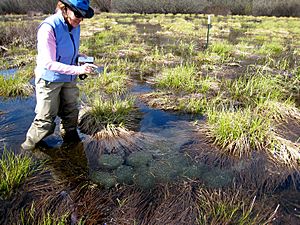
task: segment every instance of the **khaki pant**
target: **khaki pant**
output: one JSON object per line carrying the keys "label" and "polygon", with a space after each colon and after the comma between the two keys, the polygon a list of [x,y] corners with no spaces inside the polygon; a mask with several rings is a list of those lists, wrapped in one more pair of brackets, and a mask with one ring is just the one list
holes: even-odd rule
{"label": "khaki pant", "polygon": [[77,127],[79,110],[78,108],[79,90],[76,84],[76,81],[70,82],[49,82],[42,79],[39,79],[36,84],[36,99],[37,101],[35,111],[36,115],[32,124],[27,133],[27,138],[36,144],[44,138],[53,133],[55,128],[55,119],[58,115],[61,119],[61,132],[65,132],[74,131]]}

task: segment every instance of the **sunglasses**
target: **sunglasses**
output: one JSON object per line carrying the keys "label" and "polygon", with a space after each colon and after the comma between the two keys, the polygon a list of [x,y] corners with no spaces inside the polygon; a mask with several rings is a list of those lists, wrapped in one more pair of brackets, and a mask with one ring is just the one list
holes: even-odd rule
{"label": "sunglasses", "polygon": [[80,14],[82,13],[78,13],[80,12],[74,10],[69,7],[66,7],[73,12],[75,17],[78,18],[82,18],[84,17]]}
{"label": "sunglasses", "polygon": [[76,18],[83,18],[83,17],[79,12],[75,11],[73,11],[74,14]]}

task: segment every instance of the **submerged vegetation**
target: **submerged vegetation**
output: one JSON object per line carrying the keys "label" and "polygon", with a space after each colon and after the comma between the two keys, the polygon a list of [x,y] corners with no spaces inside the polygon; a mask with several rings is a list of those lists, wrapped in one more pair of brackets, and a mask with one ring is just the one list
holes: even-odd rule
{"label": "submerged vegetation", "polygon": [[[76,147],[72,146],[70,160],[52,159],[60,164],[56,170],[47,164],[48,173],[40,171],[22,185],[24,192],[33,196],[31,202],[26,202],[24,209],[16,218],[28,224],[38,220],[40,224],[52,223],[57,224],[102,224],[106,223],[119,224],[164,224],[271,224],[279,210],[281,216],[286,212],[277,205],[282,203],[276,196],[287,188],[296,188],[300,181],[300,108],[300,53],[298,49],[300,42],[300,20],[296,18],[257,17],[247,16],[212,16],[212,26],[208,47],[206,49],[207,17],[203,15],[169,14],[121,14],[103,13],[90,20],[83,20],[81,52],[95,57],[95,64],[106,67],[103,73],[79,82],[81,93],[80,131],[87,136],[82,155],[87,155],[88,161],[79,160],[75,165],[88,164],[77,174],[70,174],[55,182],[64,165],[75,159]],[[19,72],[11,78],[0,77],[1,96],[31,95],[21,81],[27,83],[32,76],[34,50],[24,42],[19,48],[16,43],[23,43],[3,36],[12,46],[0,53],[8,60],[1,59],[1,69],[15,68],[17,61]],[[140,130],[140,122],[148,109],[143,105],[178,115],[187,115],[189,119],[183,126],[180,120],[160,129]],[[25,180],[22,178],[2,192],[9,193]],[[47,154],[65,154],[63,147]],[[17,208],[26,197],[15,203]],[[7,224],[17,219],[8,217]],[[291,202],[291,206],[299,210],[299,206]],[[8,17],[15,23],[19,18]],[[29,169],[22,174],[32,175]],[[168,129],[175,128],[171,133],[166,134]],[[7,212],[0,209],[0,216]],[[8,90],[15,85],[17,90]],[[4,168],[8,168],[8,164],[2,163]]]}

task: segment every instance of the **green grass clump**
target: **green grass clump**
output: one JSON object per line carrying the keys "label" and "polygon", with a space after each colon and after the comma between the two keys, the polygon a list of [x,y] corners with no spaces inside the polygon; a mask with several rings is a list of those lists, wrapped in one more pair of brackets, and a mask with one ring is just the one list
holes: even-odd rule
{"label": "green grass clump", "polygon": [[28,81],[27,82],[32,78],[34,77],[34,70],[35,66],[34,63],[31,63],[27,64],[27,65],[23,67],[18,69],[15,75],[17,77],[19,77],[19,79],[23,79]]}
{"label": "green grass clump", "polygon": [[177,91],[182,91],[191,92],[195,91],[196,87],[197,87],[196,74],[196,70],[195,66],[191,65],[180,65],[180,66],[173,68],[167,68],[162,71],[162,76],[157,79],[158,87],[173,89]]}
{"label": "green grass clump", "polygon": [[125,47],[125,49],[128,44],[132,42],[135,37],[136,31],[135,26],[121,25],[114,25],[109,29],[104,31],[96,34],[91,38],[85,41],[84,46],[85,44],[87,48],[92,54],[103,53],[113,53],[120,49],[121,49]]}
{"label": "green grass clump", "polygon": [[[66,225],[70,224],[70,222],[71,212],[65,212],[61,214],[58,216],[53,213],[43,211],[40,215],[39,212],[42,209],[38,209],[34,201],[29,207],[29,208],[22,209],[21,212],[19,216],[19,223],[17,224],[24,225],[32,224],[43,225]],[[76,224],[80,225],[84,225],[86,223],[85,222],[82,218],[78,220]]]}
{"label": "green grass clump", "polygon": [[26,177],[33,173],[34,169],[33,168],[33,163],[30,157],[26,156],[17,155],[12,152],[10,152],[5,149],[2,156],[0,160],[0,198],[9,198],[16,188],[24,181]]}
{"label": "green grass clump", "polygon": [[267,140],[270,136],[271,120],[267,118],[261,116],[252,111],[250,108],[246,108],[246,109],[238,111],[219,111],[211,109],[207,111],[208,121],[207,133],[214,141],[214,143],[221,147],[223,151],[232,155],[239,157],[250,154],[251,150],[255,149],[260,150],[267,144]]}
{"label": "green grass clump", "polygon": [[99,98],[94,100],[93,99],[92,107],[90,113],[96,118],[100,121],[107,123],[118,124],[125,122],[124,120],[124,116],[128,114],[133,107],[134,101],[132,98],[129,98],[124,100],[117,98],[107,100],[101,99],[103,98]]}
{"label": "green grass clump", "polygon": [[169,21],[169,23],[165,21],[164,22],[162,25],[164,29],[175,33],[174,36],[175,34],[196,35],[195,26],[195,24],[182,18],[175,18],[176,21]]}
{"label": "green grass clump", "polygon": [[195,93],[206,93],[211,87],[214,83],[214,82],[213,78],[200,76],[197,72],[197,70],[195,66],[191,64],[186,64],[188,65],[181,65],[174,68],[166,68],[163,70],[161,75],[156,78],[157,86],[161,88],[172,89],[170,90],[178,92]]}
{"label": "green grass clump", "polygon": [[284,89],[282,88],[280,76],[276,75],[267,74],[267,75],[258,74],[251,76],[245,76],[241,77],[236,80],[232,81],[226,81],[224,89],[225,91],[229,92],[230,98],[235,102],[241,104],[245,106],[251,106],[255,107],[258,103],[262,103],[268,100],[273,100],[280,101],[286,98],[284,93]]}
{"label": "green grass clump", "polygon": [[127,91],[127,87],[126,82],[128,78],[127,79],[127,74],[121,71],[112,71],[108,74],[106,70],[104,72],[97,77],[93,77],[92,74],[90,78],[89,76],[80,87],[81,92],[85,94],[86,96],[91,97],[98,94],[102,91],[106,94],[115,94],[119,95],[123,94]]}
{"label": "green grass clump", "polygon": [[21,96],[25,97],[31,95],[33,91],[33,89],[32,85],[30,85],[27,78],[19,76],[9,77],[0,76],[0,96],[7,97],[14,97]]}
{"label": "green grass clump", "polygon": [[134,99],[129,97],[122,99],[116,96],[110,99],[104,99],[101,97],[95,98],[91,100],[90,105],[85,111],[81,119],[80,128],[83,132],[92,135],[100,131],[110,125],[121,126],[128,123],[128,116],[130,112],[134,110]]}
{"label": "green grass clump", "polygon": [[221,57],[221,62],[223,62],[229,60],[232,55],[233,55],[234,51],[234,46],[226,41],[221,41],[223,42],[216,42],[209,46],[208,51],[213,54],[214,53]]}
{"label": "green grass clump", "polygon": [[187,42],[183,40],[181,40],[175,43],[175,44],[170,46],[173,54],[177,56],[181,56],[183,58],[188,59],[197,53],[196,49],[197,47],[196,43],[193,42],[195,41],[191,41]]}
{"label": "green grass clump", "polygon": [[281,43],[275,42],[267,42],[263,44],[260,49],[257,50],[257,53],[263,55],[268,56],[272,55],[273,56],[278,55],[282,53],[284,49],[284,47]]}
{"label": "green grass clump", "polygon": [[207,100],[204,96],[204,98],[199,98],[191,97],[193,98],[184,99],[180,100],[179,103],[178,110],[194,114],[196,114],[202,115],[206,112],[208,104]]}
{"label": "green grass clump", "polygon": [[270,118],[275,121],[278,122],[282,122],[293,118],[297,120],[300,120],[300,112],[295,106],[294,102],[289,99],[288,99],[284,102],[280,102],[272,100],[268,100],[257,104],[257,109],[260,114],[264,117]]}

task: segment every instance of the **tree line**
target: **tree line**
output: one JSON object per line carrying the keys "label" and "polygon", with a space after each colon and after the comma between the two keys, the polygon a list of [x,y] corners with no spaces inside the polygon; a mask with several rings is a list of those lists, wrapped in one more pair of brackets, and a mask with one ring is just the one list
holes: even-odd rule
{"label": "tree line", "polygon": [[[175,14],[180,13],[195,14],[208,14],[229,15],[227,14],[240,15],[267,16],[287,16],[300,17],[300,0],[288,0],[284,1],[280,0],[203,0],[91,0],[92,5],[96,10],[104,12],[136,13],[171,13]],[[53,13],[57,2],[57,0],[41,0],[37,1],[31,0],[1,0],[0,5],[0,14],[11,14],[46,13]]]}

